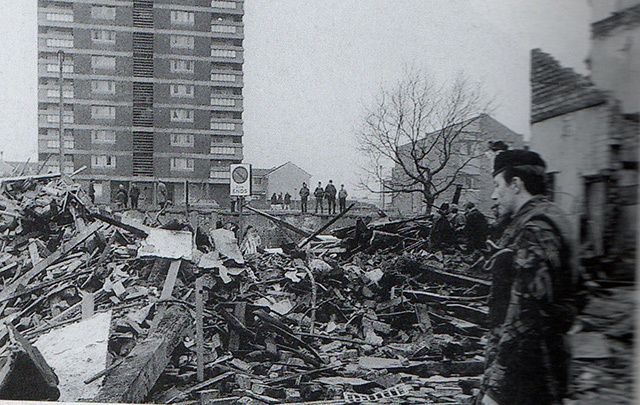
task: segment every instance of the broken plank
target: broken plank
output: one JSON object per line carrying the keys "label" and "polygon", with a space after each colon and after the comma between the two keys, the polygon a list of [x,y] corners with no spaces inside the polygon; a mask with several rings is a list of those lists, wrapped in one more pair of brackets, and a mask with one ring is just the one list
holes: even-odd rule
{"label": "broken plank", "polygon": [[481,326],[486,326],[487,321],[488,317],[488,312],[487,310],[475,308],[459,304],[445,304],[445,311],[452,313],[456,317],[472,323],[477,324]]}
{"label": "broken plank", "polygon": [[170,265],[163,287],[160,298],[160,300],[165,300],[171,298],[175,285],[177,277],[182,261],[180,260],[173,260]]}
{"label": "broken plank", "polygon": [[426,271],[425,276],[429,278],[429,281],[438,282],[454,286],[468,288],[477,286],[480,294],[488,294],[491,285],[490,281],[458,274],[450,273],[436,269],[429,266],[423,267]]}
{"label": "broken plank", "polygon": [[475,376],[482,375],[485,366],[484,361],[478,360],[470,360],[466,361],[454,361],[450,362],[444,361],[436,361],[422,362],[419,364],[412,364],[408,366],[394,367],[389,367],[388,371],[392,373],[394,372],[401,371],[411,374],[418,375],[422,377],[427,377],[435,375],[448,376],[454,375],[463,376]]}
{"label": "broken plank", "polygon": [[54,263],[82,243],[96,232],[102,225],[100,222],[93,222],[86,230],[62,245],[61,247],[46,258],[37,263],[33,268],[21,276],[14,282],[6,286],[0,293],[0,302],[5,301],[14,295],[20,285],[24,286],[28,285],[31,279],[43,271],[49,266]]}
{"label": "broken plank", "polygon": [[124,358],[120,359],[115,362],[110,366],[104,369],[92,376],[84,380],[84,384],[89,384],[94,381],[106,375],[119,366],[124,360]]}
{"label": "broken plank", "polygon": [[5,183],[22,181],[27,180],[44,180],[53,179],[61,176],[61,173],[47,173],[49,174],[37,175],[32,175],[20,176],[1,178],[0,183]]}
{"label": "broken plank", "polygon": [[196,301],[196,341],[197,363],[197,378],[200,383],[204,380],[204,341],[203,318],[203,277],[199,277],[196,281],[195,287]]}
{"label": "broken plank", "polygon": [[302,241],[298,244],[298,248],[302,248],[309,242],[314,239],[333,224],[337,221],[349,211],[356,203],[352,203],[348,208],[333,218],[325,224],[312,234],[307,237]]}
{"label": "broken plank", "polygon": [[214,384],[224,380],[236,374],[232,371],[227,371],[208,380],[197,384],[191,387],[179,394],[173,397],[164,403],[175,403],[175,402],[188,397],[191,393],[199,391],[204,389]]}
{"label": "broken plank", "polygon": [[487,298],[487,296],[470,297],[460,296],[456,296],[442,295],[425,291],[411,290],[403,290],[402,292],[412,298],[419,302],[436,302],[459,301],[463,301],[478,302]]}
{"label": "broken plank", "polygon": [[0,276],[1,276],[6,272],[11,270],[18,266],[18,264],[17,262],[13,262],[1,268],[0,269]]}
{"label": "broken plank", "polygon": [[33,266],[35,266],[41,259],[39,255],[37,245],[33,240],[29,245],[28,247],[30,259]]}
{"label": "broken plank", "polygon": [[91,215],[95,218],[114,226],[125,230],[137,236],[145,238],[149,235],[147,231],[144,228],[135,226],[131,224],[126,224],[114,218],[98,213],[92,213]]}
{"label": "broken plank", "polygon": [[[264,217],[269,219],[278,225],[305,237],[308,237],[312,235],[312,232],[305,230],[294,225],[288,222],[269,214],[252,207],[248,205],[244,205],[244,207],[253,212]],[[315,241],[318,238],[314,238]]]}
{"label": "broken plank", "polygon": [[106,376],[100,391],[94,400],[100,402],[119,402],[140,403],[145,402],[148,395],[170,360],[173,352],[186,334],[190,333],[193,326],[191,317],[188,311],[184,311],[181,307],[174,305],[167,309],[156,330],[149,335],[144,341],[138,343],[133,350],[118,367]]}

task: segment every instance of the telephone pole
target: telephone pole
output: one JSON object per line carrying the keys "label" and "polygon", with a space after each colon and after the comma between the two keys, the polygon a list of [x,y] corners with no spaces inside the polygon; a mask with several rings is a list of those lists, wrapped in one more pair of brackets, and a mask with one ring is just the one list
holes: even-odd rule
{"label": "telephone pole", "polygon": [[57,54],[58,54],[59,68],[59,169],[60,173],[64,173],[64,133],[63,114],[64,110],[63,99],[63,70],[64,52],[60,49]]}

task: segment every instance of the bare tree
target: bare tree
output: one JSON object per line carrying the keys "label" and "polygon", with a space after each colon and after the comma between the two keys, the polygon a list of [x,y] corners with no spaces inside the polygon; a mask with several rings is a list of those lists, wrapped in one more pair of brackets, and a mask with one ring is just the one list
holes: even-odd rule
{"label": "bare tree", "polygon": [[[466,142],[479,141],[477,131],[470,130],[473,123],[489,110],[489,102],[484,102],[480,87],[472,84],[461,75],[451,83],[438,84],[432,78],[420,71],[406,71],[403,78],[390,88],[382,89],[374,103],[367,109],[362,128],[357,135],[358,149],[366,158],[360,186],[374,193],[382,193],[394,195],[420,193],[428,214],[436,198],[453,186],[464,168],[469,166],[483,154],[476,152],[468,153],[468,149],[462,149]],[[381,169],[385,165],[393,165],[393,173],[391,177],[384,176]]]}

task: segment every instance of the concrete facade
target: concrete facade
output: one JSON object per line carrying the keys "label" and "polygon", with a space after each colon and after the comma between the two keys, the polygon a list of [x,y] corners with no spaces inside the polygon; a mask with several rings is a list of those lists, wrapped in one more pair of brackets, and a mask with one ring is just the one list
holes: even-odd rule
{"label": "concrete facade", "polygon": [[[456,184],[462,185],[459,203],[474,202],[482,212],[489,215],[492,204],[490,196],[492,192],[493,182],[491,174],[491,159],[484,154],[488,149],[488,141],[497,140],[502,140],[511,148],[523,148],[523,136],[513,131],[488,115],[484,114],[474,119],[459,136],[452,149],[460,152],[452,157],[449,164],[440,177],[444,178],[452,175],[455,170],[461,166],[461,161],[473,156],[479,156],[461,170],[452,186],[438,197],[434,204],[438,206],[445,202],[451,202],[456,189]],[[423,213],[426,206],[420,193],[392,195],[390,207],[384,207],[393,215],[409,216]],[[401,167],[394,167],[392,173],[393,178],[402,178],[403,174]]]}
{"label": "concrete facade", "polygon": [[40,0],[38,11],[39,142],[38,151],[40,161],[47,161],[46,170],[58,171],[59,135],[59,67],[57,51],[64,51],[63,74],[65,172],[71,172],[83,166],[88,168],[76,177],[81,180],[96,179],[98,202],[109,202],[119,184],[138,183],[150,202],[154,199],[155,182],[159,179],[166,183],[173,201],[178,204],[185,201],[185,181],[189,181],[189,199],[214,201],[223,206],[228,205],[229,165],[242,161],[243,63],[243,0],[212,1],[208,0],[149,0],[85,2],[66,0]]}

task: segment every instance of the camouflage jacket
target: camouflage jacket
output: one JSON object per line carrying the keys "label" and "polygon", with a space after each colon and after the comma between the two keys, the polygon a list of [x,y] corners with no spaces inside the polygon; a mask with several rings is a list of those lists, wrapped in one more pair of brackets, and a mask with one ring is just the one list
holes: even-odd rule
{"label": "camouflage jacket", "polygon": [[483,392],[500,404],[537,405],[560,404],[567,391],[568,377],[569,351],[565,341],[565,334],[569,329],[576,315],[575,296],[578,273],[570,227],[565,217],[557,206],[542,197],[534,197],[515,214],[505,231],[499,243],[501,249],[488,262],[488,269],[492,271],[493,283],[489,301],[490,321],[486,355],[485,374],[483,380]]}

